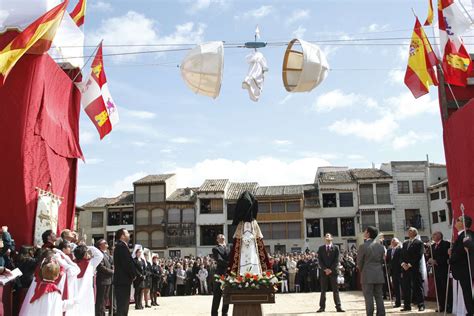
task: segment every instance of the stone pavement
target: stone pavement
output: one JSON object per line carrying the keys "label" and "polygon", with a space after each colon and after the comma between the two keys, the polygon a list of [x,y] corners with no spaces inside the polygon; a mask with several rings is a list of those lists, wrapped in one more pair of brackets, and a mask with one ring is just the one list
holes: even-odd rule
{"label": "stone pavement", "polygon": [[[281,316],[336,315],[340,316],[365,315],[365,307],[362,292],[355,291],[351,292],[340,292],[341,296],[342,306],[346,313],[336,313],[332,298],[332,294],[328,292],[326,313],[316,314],[318,308],[319,298],[319,293],[278,294],[276,297],[276,304],[263,305],[263,311],[266,316]],[[161,306],[142,310],[135,311],[133,305],[130,306],[130,311],[129,315],[136,316],[162,315],[179,316],[189,316],[193,315],[200,316],[210,316],[210,308],[212,300],[212,296],[186,296],[184,297],[166,297],[160,298],[158,302]],[[427,309],[423,312],[418,312],[415,306],[412,312],[400,312],[400,308],[390,308],[390,302],[385,301],[385,305],[387,315],[443,315],[434,312],[436,308],[436,302],[427,302]],[[232,304],[228,315],[232,315]]]}

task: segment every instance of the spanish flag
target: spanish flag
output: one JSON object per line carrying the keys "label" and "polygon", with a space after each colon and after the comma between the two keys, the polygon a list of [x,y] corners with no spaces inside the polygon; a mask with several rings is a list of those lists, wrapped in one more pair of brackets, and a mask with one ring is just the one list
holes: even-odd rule
{"label": "spanish flag", "polygon": [[404,81],[407,86],[416,98],[428,93],[430,85],[438,85],[435,69],[434,68],[438,62],[426,35],[417,17],[409,50],[409,56],[407,68]]}
{"label": "spanish flag", "polygon": [[444,75],[446,82],[453,85],[465,87],[467,84],[467,78],[471,72],[472,64],[470,56],[462,42],[457,50],[455,43],[449,39],[446,45],[444,52],[443,62],[442,64]]}
{"label": "spanish flag", "polygon": [[424,24],[424,26],[431,26],[434,18],[434,14],[432,0],[429,0],[428,13],[427,18]]}
{"label": "spanish flag", "polygon": [[11,70],[21,57],[26,53],[41,54],[49,50],[55,35],[57,29],[60,24],[69,0],[66,1],[58,5],[37,19],[20,33],[6,46],[0,51],[0,88],[4,83],[7,76]]}
{"label": "spanish flag", "polygon": [[70,14],[73,20],[76,24],[79,27],[83,25],[84,23],[86,8],[86,0],[79,0],[79,1],[73,10]]}

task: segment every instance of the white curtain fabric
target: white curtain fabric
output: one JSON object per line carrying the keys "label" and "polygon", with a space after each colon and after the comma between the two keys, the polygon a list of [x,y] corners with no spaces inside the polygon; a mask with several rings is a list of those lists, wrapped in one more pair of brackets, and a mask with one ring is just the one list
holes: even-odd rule
{"label": "white curtain fabric", "polygon": [[264,72],[268,71],[267,64],[265,57],[261,53],[257,51],[250,54],[246,58],[247,62],[249,65],[248,73],[244,80],[242,84],[242,88],[248,90],[249,96],[252,101],[258,101],[262,92],[263,88],[264,80]]}
{"label": "white curtain fabric", "polygon": [[47,192],[40,190],[38,194],[37,208],[36,213],[35,229],[34,240],[35,244],[42,245],[42,240],[41,236],[43,232],[49,229],[56,233],[58,226],[58,210],[61,203],[59,199]]}
{"label": "white curtain fabric", "polygon": [[245,222],[244,225],[241,225],[242,233],[241,242],[240,265],[239,267],[240,275],[245,275],[245,273],[249,272],[253,274],[261,275],[262,272],[261,269],[258,253],[256,242],[256,237],[257,233],[250,222]]}

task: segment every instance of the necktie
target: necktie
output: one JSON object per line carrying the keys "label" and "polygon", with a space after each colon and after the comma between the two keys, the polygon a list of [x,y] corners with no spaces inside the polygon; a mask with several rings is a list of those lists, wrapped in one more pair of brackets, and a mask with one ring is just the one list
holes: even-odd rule
{"label": "necktie", "polygon": [[391,252],[391,258],[393,259],[395,252],[395,248],[393,248]]}

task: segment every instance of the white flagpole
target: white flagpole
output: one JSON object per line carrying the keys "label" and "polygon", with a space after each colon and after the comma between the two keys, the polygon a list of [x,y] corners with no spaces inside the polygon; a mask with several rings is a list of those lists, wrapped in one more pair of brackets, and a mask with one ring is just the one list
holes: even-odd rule
{"label": "white flagpole", "polygon": [[[471,297],[473,293],[472,277],[472,274],[470,262],[470,256],[469,251],[465,246],[465,250],[467,255],[468,267],[470,280],[471,286]],[[463,222],[464,234],[464,238],[468,238],[465,224],[465,219],[464,206],[461,202],[460,208],[462,213]],[[464,240],[463,243],[464,245]]]}
{"label": "white flagpole", "polygon": [[[432,262],[433,273],[434,279],[435,290],[437,306],[438,311],[438,313],[440,309],[439,302],[437,287],[436,282],[436,277],[435,266]],[[429,246],[431,257],[431,259],[434,260],[433,257],[432,245],[431,242]],[[445,308],[446,310],[446,306],[445,304]]]}

